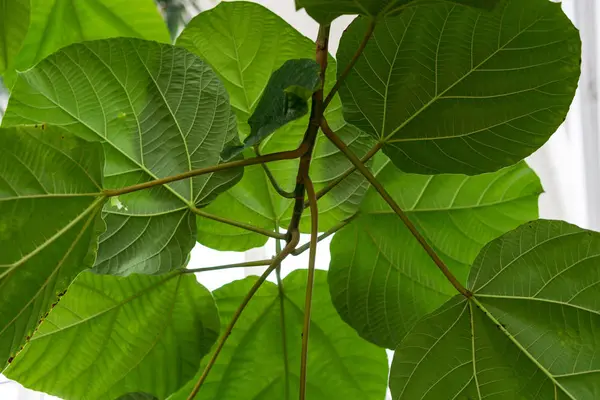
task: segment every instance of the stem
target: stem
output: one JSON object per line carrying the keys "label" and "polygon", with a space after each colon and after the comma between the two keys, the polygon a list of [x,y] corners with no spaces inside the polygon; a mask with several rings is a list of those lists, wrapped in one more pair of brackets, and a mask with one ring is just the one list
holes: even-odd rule
{"label": "stem", "polygon": [[219,340],[213,354],[199,379],[187,399],[188,400],[193,400],[198,393],[215,363],[232,331],[247,305],[258,290],[268,277],[287,256],[292,252],[299,242],[299,234],[295,233],[281,253],[277,254],[275,258],[271,261],[270,265],[262,275],[258,279],[244,298],[241,304],[233,315],[232,319]]}
{"label": "stem", "polygon": [[180,272],[184,274],[193,273],[198,273],[212,271],[245,267],[253,267],[266,266],[272,264],[272,258],[267,260],[260,260],[226,265],[210,267],[205,267],[194,269],[186,269]]}
{"label": "stem", "polygon": [[298,158],[305,154],[309,147],[303,143],[299,148],[291,151],[279,152],[253,158],[224,163],[214,166],[188,171],[184,173],[139,184],[119,189],[104,190],[104,194],[108,197],[113,197],[123,195],[150,188],[197,176],[226,170],[236,168],[248,166],[275,161]]}
{"label": "stem", "polygon": [[375,18],[372,18],[370,22],[364,37],[356,52],[350,62],[340,76],[332,89],[328,95],[324,102],[324,108],[328,108],[327,107],[333,99],[335,95],[356,64],[362,54],[374,31],[376,24]]}
{"label": "stem", "polygon": [[[284,400],[289,400],[289,368],[287,344],[287,338],[285,318],[285,307],[284,309],[285,297],[283,283],[281,276],[281,264],[280,262],[276,269],[277,286],[279,291],[280,315],[280,321],[282,337],[282,341],[284,364],[284,374],[285,378],[284,385]],[[276,253],[279,254],[282,250],[280,240],[276,240]]]}
{"label": "stem", "polygon": [[321,126],[324,133],[346,156],[375,188],[380,195],[400,218],[405,225],[445,276],[456,289],[460,293],[467,298],[472,297],[472,293],[465,288],[456,278],[430,245],[417,229],[404,212],[366,166],[360,160],[331,129],[325,120],[323,120]]}
{"label": "stem", "polygon": [[[346,171],[340,176],[316,193],[317,201],[323,197],[349,176],[356,171],[357,168],[353,165],[351,168]],[[374,156],[378,153],[382,146],[382,143],[378,142],[361,160],[363,164],[367,162]],[[304,205],[305,209],[309,207],[309,203],[307,200]]]}
{"label": "stem", "polygon": [[[264,171],[272,186],[279,195],[285,198],[291,199],[295,197],[294,193],[285,191],[278,183],[267,165],[263,163],[261,165]],[[260,156],[260,152],[258,146],[254,146],[254,149],[257,156]]]}
{"label": "stem", "polygon": [[269,237],[277,239],[285,239],[285,235],[277,232],[271,231],[257,227],[244,223],[232,220],[211,214],[203,211],[195,207],[191,207],[191,211],[197,215],[219,222],[253,232]]}
{"label": "stem", "polygon": [[[334,234],[346,226],[358,217],[358,213],[352,216],[344,221],[340,222],[335,226],[318,237],[318,243],[330,236]],[[302,254],[310,248],[310,242],[299,247],[291,253],[294,257]]]}
{"label": "stem", "polygon": [[308,359],[308,349],[311,318],[312,297],[313,293],[315,269],[316,255],[318,243],[318,208],[315,190],[310,178],[307,174],[304,181],[308,197],[310,201],[311,221],[311,229],[310,250],[306,291],[304,318],[302,337],[301,368],[300,371],[300,393],[299,400],[306,400],[307,363]]}

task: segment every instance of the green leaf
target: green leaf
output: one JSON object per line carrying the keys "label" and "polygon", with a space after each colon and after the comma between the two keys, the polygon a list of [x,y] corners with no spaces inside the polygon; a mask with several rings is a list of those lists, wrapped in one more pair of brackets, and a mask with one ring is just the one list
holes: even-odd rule
{"label": "green leaf", "polygon": [[598,298],[600,234],[584,230],[561,221],[547,221],[541,220],[524,225],[489,244],[483,249],[475,262],[469,278],[469,288],[475,295],[469,300],[458,296],[419,323],[396,350],[390,381],[393,399],[449,400],[455,398],[550,399],[588,400],[597,398],[600,392],[599,377],[600,361],[597,356],[600,349],[594,334],[600,326]]}
{"label": "green leaf", "polygon": [[[289,59],[313,59],[315,54],[315,43],[302,35],[278,16],[260,5],[248,2],[224,2],[212,9],[202,13],[191,21],[178,39],[177,44],[186,48],[211,64],[223,82],[231,97],[231,102],[237,116],[239,129],[244,137],[251,133],[247,121],[257,108],[262,94],[266,89],[271,75]],[[291,214],[292,202],[277,195],[270,185],[260,166],[246,168],[243,180],[203,210],[217,216],[231,218],[268,229],[287,225]],[[320,210],[319,226],[321,230],[326,230],[355,213],[367,188],[366,180],[358,173],[354,173],[319,202]],[[264,245],[267,239],[261,235],[198,217],[198,241],[203,245],[220,250],[243,251]],[[321,133],[317,140],[311,172],[312,178],[318,190],[350,168],[351,164]],[[263,154],[294,149],[301,142],[308,124],[308,118],[301,118],[282,127],[262,142],[260,149]],[[342,122],[339,98],[335,97],[328,110],[327,117],[331,125],[356,154],[363,155],[372,147],[373,142],[357,129]],[[282,161],[268,165],[282,187],[289,192],[294,189],[298,161]],[[335,83],[335,60],[330,56],[326,80],[327,90]],[[308,209],[303,219],[302,230],[307,231],[305,222],[310,219]],[[250,152],[245,152],[249,156],[255,156]]]}
{"label": "green leaf", "polygon": [[[289,385],[290,399],[298,393],[301,343],[307,272],[298,270],[292,273],[283,280],[284,289],[285,339],[288,355],[289,376],[285,376],[283,352],[284,345],[281,324],[279,290],[275,284],[265,282],[243,313],[198,395],[202,400],[249,400],[253,399],[270,400],[284,400],[286,378]],[[316,400],[342,399],[349,400],[382,400],[385,396],[388,366],[385,351],[360,339],[353,330],[343,323],[332,306],[326,285],[326,271],[316,271],[313,301],[310,341],[310,351],[307,368],[307,399]],[[244,297],[257,278],[250,277],[225,286],[214,292],[221,315],[223,327],[227,325]],[[197,379],[193,379],[169,400],[186,399]]]}
{"label": "green leaf", "polygon": [[69,399],[113,399],[127,393],[142,392],[165,398],[179,388],[194,375],[203,356],[209,352],[219,333],[219,319],[214,300],[209,292],[197,282],[194,276],[176,273],[161,277],[138,275],[123,277],[101,276],[91,273],[83,273],[73,282],[67,293],[49,315],[29,344],[6,372],[7,376],[29,388]]}
{"label": "green leaf", "polygon": [[30,15],[30,0],[0,0],[0,75],[2,75],[9,67],[20,50],[28,30]]}
{"label": "green leaf", "polygon": [[224,150],[223,159],[229,159],[239,154],[244,150],[258,144],[267,137],[278,129],[292,121],[296,120],[307,114],[309,109],[308,102],[320,86],[320,67],[316,61],[308,59],[287,60],[283,66],[273,73],[255,110],[248,122],[251,128],[251,133],[245,140],[243,146],[235,147]]}
{"label": "green leaf", "polygon": [[411,7],[426,5],[434,5],[438,3],[450,2],[462,5],[477,7],[491,10],[501,0],[295,0],[296,8],[299,9],[305,8],[308,14],[312,16],[315,20],[321,23],[328,23],[342,15],[351,15],[356,14],[373,17],[378,17],[397,14]]}
{"label": "green leaf", "polygon": [[[561,9],[561,5],[547,0],[503,0],[493,12],[478,11],[471,8],[447,5],[413,7],[397,17],[384,19],[377,26],[370,42],[340,91],[346,120],[384,143],[383,151],[405,172],[426,174],[447,173],[477,174],[494,171],[522,160],[543,145],[564,120],[574,95],[580,73],[581,45],[578,33]],[[358,18],[345,33],[338,52],[339,65],[346,65],[353,56],[369,23],[365,18]]]}
{"label": "green leaf", "polygon": [[103,229],[100,214],[105,198],[102,194],[102,176],[103,154],[101,146],[73,137],[63,130],[44,126],[39,128],[20,128],[0,129],[0,221],[0,371],[5,368],[31,334],[58,296],[80,272],[92,266],[96,255],[98,236]]}
{"label": "green leaf", "polygon": [[152,395],[145,393],[141,393],[137,392],[139,393],[129,393],[118,398],[117,400],[159,400],[158,398]]}
{"label": "green leaf", "polygon": [[[184,49],[143,40],[118,38],[72,45],[51,56],[32,69],[21,74],[10,98],[3,125],[46,122],[60,125],[86,139],[103,142],[106,155],[105,188],[119,188],[219,164],[221,151],[229,143],[238,143],[235,117],[231,109],[225,89],[208,65]],[[204,206],[240,179],[242,171],[237,169],[220,173],[204,175],[120,197],[104,208],[104,216],[109,229],[102,237],[95,272],[126,276],[131,273],[160,274],[181,267],[195,243],[195,217],[190,208]]]}
{"label": "green leaf", "polygon": [[[456,292],[408,230],[374,189],[370,189],[361,207],[360,216],[346,228],[335,235],[331,247],[329,282],[332,299],[340,315],[366,339],[381,346],[393,349],[420,318],[440,306]],[[537,198],[542,189],[536,174],[523,163],[494,173],[471,177],[462,175],[442,175],[430,176],[406,174],[398,171],[388,159],[378,176],[379,180],[461,282],[466,282],[470,266],[482,247],[491,240],[538,216]]]}
{"label": "green leaf", "polygon": [[[31,0],[30,26],[26,36],[21,50],[16,59],[12,69],[7,77],[10,88],[17,77],[15,71],[25,71],[32,67],[40,61],[58,50],[69,45],[85,41],[121,37],[131,37],[157,41],[166,43],[170,43],[170,36],[154,2],[147,0],[101,0],[83,1],[61,0]],[[11,3],[17,0],[2,0]]]}

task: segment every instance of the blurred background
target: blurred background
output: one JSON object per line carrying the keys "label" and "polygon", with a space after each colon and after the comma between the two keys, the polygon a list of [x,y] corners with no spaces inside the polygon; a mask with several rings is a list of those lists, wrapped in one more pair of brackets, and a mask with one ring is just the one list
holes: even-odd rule
{"label": "blurred background", "polygon": [[[588,229],[600,230],[600,150],[598,106],[598,76],[600,72],[598,63],[600,39],[598,27],[600,20],[600,4],[595,0],[563,0],[562,6],[566,14],[570,17],[581,33],[583,44],[582,74],[577,94],[566,121],[545,146],[527,160],[541,178],[545,191],[540,200],[540,218],[561,219]],[[171,33],[172,38],[176,38],[187,22],[200,12],[218,5],[219,0],[161,0],[156,2]],[[192,254],[190,269],[269,258],[275,251],[275,242],[270,240],[265,247],[243,253],[219,252],[197,245]],[[252,0],[272,10],[310,39],[316,39],[318,25],[303,11],[296,11],[293,0]],[[231,281],[252,274],[260,274],[262,270],[254,268],[239,269],[198,274],[198,280],[211,290],[215,289]],[[0,375],[0,400],[56,400],[55,397],[30,391]],[[338,19],[333,23],[330,51],[335,55],[341,34],[353,18],[349,16]],[[305,268],[308,261],[308,252],[301,256],[289,259],[284,263],[282,272],[283,276],[296,268]],[[317,260],[317,268],[327,269],[329,262],[329,240],[321,242]],[[0,121],[8,99],[7,91],[0,86]]]}

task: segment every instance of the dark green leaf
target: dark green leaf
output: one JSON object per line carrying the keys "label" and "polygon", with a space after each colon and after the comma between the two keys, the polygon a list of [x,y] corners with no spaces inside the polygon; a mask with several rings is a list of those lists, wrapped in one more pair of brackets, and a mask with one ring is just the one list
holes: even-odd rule
{"label": "dark green leaf", "polygon": [[102,193],[102,167],[104,162],[102,148],[99,144],[89,143],[74,137],[63,130],[44,126],[37,128],[20,128],[0,129],[0,147],[2,154],[0,158],[0,371],[6,367],[32,333],[58,296],[80,272],[92,266],[96,255],[98,236],[104,228],[99,215],[105,199]]}
{"label": "dark green leaf", "polygon": [[[225,89],[208,65],[184,49],[154,42],[119,38],[72,45],[51,56],[20,76],[9,102],[3,125],[46,122],[57,124],[89,140],[102,141],[106,152],[105,183],[106,188],[119,188],[219,164],[221,150],[229,143],[238,143],[236,123]],[[240,179],[242,170],[231,170],[223,173],[204,175],[120,197],[104,207],[104,216],[109,229],[102,237],[95,272],[126,276],[131,273],[160,274],[181,267],[195,243],[195,216],[189,208],[204,206]]]}
{"label": "dark green leaf", "polygon": [[196,373],[202,357],[209,352],[219,333],[219,319],[214,300],[209,292],[197,282],[194,276],[177,273],[162,277],[138,275],[123,277],[101,276],[89,272],[80,275],[69,288],[67,293],[49,315],[29,344],[6,371],[6,375],[29,388],[69,399],[113,399],[126,393],[141,392],[151,394],[163,399],[178,389]]}
{"label": "dark green leaf", "polygon": [[122,396],[117,399],[118,400],[159,400],[158,398],[152,395],[145,393],[141,393],[137,392],[139,393],[130,393]]}
{"label": "dark green leaf", "polygon": [[[406,172],[426,174],[445,173],[477,174],[494,171],[522,160],[543,145],[564,120],[574,95],[580,72],[580,41],[578,33],[561,9],[560,4],[544,0],[504,0],[492,13],[464,7],[444,5],[412,7],[398,17],[386,18],[379,23],[363,55],[341,89],[345,119],[384,143],[384,151],[400,169]],[[338,53],[340,66],[348,63],[362,40],[369,21],[359,17],[344,34]]]}
{"label": "dark green leaf", "polygon": [[[306,270],[292,272],[283,282],[285,292],[284,307],[289,376],[284,374],[283,341],[278,287],[267,281],[246,308],[197,397],[204,400],[284,400],[286,378],[289,384],[290,399],[297,395],[299,384],[300,355],[307,274]],[[347,400],[382,400],[385,396],[388,369],[385,351],[363,340],[337,316],[327,291],[326,272],[316,271],[315,289],[313,303],[310,342],[310,355],[308,360],[307,399],[318,400],[342,399]],[[214,292],[222,319],[222,326],[227,325],[241,301],[255,281],[255,276],[225,286]],[[173,400],[186,399],[196,381],[194,378],[190,383],[168,399]]]}
{"label": "dark green leaf", "polygon": [[[372,188],[362,204],[359,218],[334,237],[331,247],[331,262],[329,276],[330,291],[334,304],[344,320],[358,331],[360,335],[378,345],[393,349],[420,318],[439,307],[456,292],[405,226]],[[494,173],[471,177],[460,175],[444,175],[430,176],[406,174],[399,171],[387,160],[377,177],[461,282],[466,282],[470,265],[482,247],[491,240],[538,216],[537,199],[542,189],[536,174],[523,163]]]}
{"label": "dark green leaf", "polygon": [[229,159],[241,153],[246,149],[258,144],[272,133],[290,122],[298,119],[308,113],[309,107],[308,102],[313,94],[320,86],[320,67],[316,61],[308,59],[299,59],[286,61],[283,66],[273,73],[255,110],[248,122],[251,128],[251,133],[245,140],[243,146],[234,147],[226,149],[223,154],[223,159]]}
{"label": "dark green leaf", "polygon": [[469,301],[459,295],[418,324],[396,350],[390,381],[393,399],[451,400],[456,398],[526,399],[590,400],[598,398],[600,391],[600,346],[595,336],[600,326],[599,290],[600,274],[600,234],[584,230],[563,222],[542,220],[524,225],[487,245],[480,253],[471,271],[468,288],[475,294]]}
{"label": "dark green leaf", "polygon": [[10,67],[20,50],[28,30],[30,15],[30,0],[0,0],[0,76]]}

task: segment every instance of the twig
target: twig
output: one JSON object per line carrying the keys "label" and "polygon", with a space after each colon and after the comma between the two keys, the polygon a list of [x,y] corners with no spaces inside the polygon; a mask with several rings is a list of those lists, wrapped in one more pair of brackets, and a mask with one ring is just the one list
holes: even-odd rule
{"label": "twig", "polygon": [[287,256],[292,252],[299,242],[299,236],[296,232],[291,238],[281,253],[280,253],[272,260],[270,265],[267,269],[258,279],[254,284],[234,314],[231,320],[217,344],[213,354],[189,396],[188,395],[188,400],[193,400],[198,393],[215,363],[233,329],[249,302],[268,277]]}
{"label": "twig", "polygon": [[325,100],[324,103],[324,109],[328,106],[351,71],[356,64],[363,52],[372,35],[376,25],[376,21],[373,17],[370,22],[364,37],[356,52],[350,62],[339,77],[337,81]]}
{"label": "twig", "polygon": [[226,265],[210,267],[205,267],[193,269],[186,269],[180,272],[184,274],[193,273],[198,273],[212,271],[245,267],[253,267],[266,266],[271,264],[273,260],[269,259],[267,260],[260,260]]}
{"label": "twig", "polygon": [[[334,234],[346,226],[356,218],[359,214],[358,213],[345,220],[339,223],[335,226],[329,230],[325,232],[318,237],[318,243],[325,239]],[[291,253],[294,257],[302,254],[310,248],[310,242],[299,247]]]}
{"label": "twig", "polygon": [[304,180],[308,198],[310,199],[311,222],[311,231],[310,250],[306,291],[304,315],[304,320],[302,336],[301,369],[300,367],[300,400],[306,400],[306,394],[307,368],[308,352],[309,336],[311,321],[311,312],[315,270],[316,255],[318,243],[318,207],[314,187],[307,173]]}
{"label": "twig", "polygon": [[[284,362],[284,374],[285,378],[284,383],[284,400],[289,400],[289,367],[287,343],[286,321],[285,316],[285,296],[283,282],[281,278],[281,262],[276,269],[276,276],[278,289],[280,308],[280,320],[282,339],[282,346]],[[276,253],[279,254],[282,250],[280,240],[276,240]]]}
{"label": "twig", "polygon": [[326,121],[322,120],[321,127],[324,133],[346,156],[368,180],[380,195],[400,218],[405,225],[445,276],[456,289],[460,293],[467,298],[472,297],[472,293],[465,288],[457,279],[417,229],[412,222],[381,184],[364,164],[360,160],[330,128]]}
{"label": "twig", "polygon": [[[295,196],[293,192],[289,192],[284,190],[278,183],[272,173],[270,169],[265,163],[261,164],[264,171],[272,186],[279,195],[285,198],[291,199]],[[257,144],[257,146],[254,146],[254,150],[257,156],[261,156],[260,151]]]}
{"label": "twig", "polygon": [[229,225],[242,229],[253,232],[269,237],[277,239],[285,239],[286,236],[282,233],[271,231],[257,227],[241,222],[232,220],[211,214],[201,210],[195,207],[190,207],[191,211],[197,215],[201,216],[205,218],[209,219]]}

